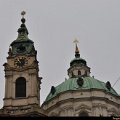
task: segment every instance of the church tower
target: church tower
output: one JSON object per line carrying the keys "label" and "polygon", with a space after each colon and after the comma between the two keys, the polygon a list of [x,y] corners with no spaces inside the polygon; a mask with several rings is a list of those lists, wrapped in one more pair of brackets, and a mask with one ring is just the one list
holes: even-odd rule
{"label": "church tower", "polygon": [[19,29],[18,30],[18,35],[17,39],[13,41],[10,45],[9,51],[8,53],[7,62],[2,66],[4,66],[5,76],[5,95],[3,109],[12,114],[13,113],[19,111],[23,111],[24,113],[36,107],[39,107],[40,105],[40,86],[42,77],[39,77],[38,71],[39,72],[37,57],[37,52],[34,47],[34,42],[28,38],[28,31],[25,24],[25,19],[24,17],[25,13],[24,11],[21,13],[22,17],[21,21],[22,23]]}

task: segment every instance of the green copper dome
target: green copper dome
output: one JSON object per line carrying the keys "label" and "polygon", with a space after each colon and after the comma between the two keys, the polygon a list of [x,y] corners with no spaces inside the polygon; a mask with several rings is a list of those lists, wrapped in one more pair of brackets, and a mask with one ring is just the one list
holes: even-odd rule
{"label": "green copper dome", "polygon": [[[117,92],[111,87],[110,89],[107,88],[105,83],[96,79],[92,77],[82,77],[83,81],[82,85],[80,86],[77,82],[78,78],[70,78],[67,80],[66,80],[62,83],[56,87],[53,88],[53,87],[52,87],[51,91],[47,97],[45,101],[46,102],[50,100],[61,93],[68,91],[72,91],[70,90],[74,91],[83,90],[81,89],[85,90],[89,90],[93,89],[104,90],[104,91],[112,94],[118,96]],[[54,90],[54,92],[52,92],[52,89]]]}

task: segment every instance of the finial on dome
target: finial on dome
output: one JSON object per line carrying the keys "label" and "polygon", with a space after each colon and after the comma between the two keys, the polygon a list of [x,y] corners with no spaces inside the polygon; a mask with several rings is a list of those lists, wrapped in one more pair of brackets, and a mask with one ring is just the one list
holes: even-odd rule
{"label": "finial on dome", "polygon": [[[18,34],[19,32],[17,40],[21,39],[25,38],[23,39],[29,39],[27,38],[28,36],[27,35],[29,34],[25,24],[26,19],[25,21],[24,15],[27,13],[24,11],[22,11],[21,14],[22,16],[21,21],[22,23],[19,29],[18,30]],[[23,36],[24,36],[24,37],[23,38]]]}
{"label": "finial on dome", "polygon": [[22,17],[21,21],[24,25],[25,21],[24,15],[27,13],[24,11],[21,12]]}
{"label": "finial on dome", "polygon": [[22,11],[21,14],[24,19],[24,15],[27,13],[24,11]]}

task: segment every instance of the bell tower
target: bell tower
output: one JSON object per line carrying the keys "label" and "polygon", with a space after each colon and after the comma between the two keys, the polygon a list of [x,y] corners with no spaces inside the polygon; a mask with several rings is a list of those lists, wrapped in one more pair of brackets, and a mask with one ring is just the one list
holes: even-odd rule
{"label": "bell tower", "polygon": [[18,30],[18,35],[17,39],[13,41],[10,45],[9,51],[8,53],[7,62],[2,66],[4,66],[5,76],[5,92],[4,103],[3,108],[5,109],[13,112],[18,110],[19,109],[26,109],[24,110],[30,109],[35,106],[39,106],[40,104],[40,86],[42,77],[39,77],[38,71],[39,72],[37,57],[37,52],[34,47],[34,42],[28,38],[28,34],[29,34],[25,24],[25,20],[26,21],[24,17],[25,13],[25,11],[24,11],[21,13],[22,17],[21,21],[22,23],[19,29]]}

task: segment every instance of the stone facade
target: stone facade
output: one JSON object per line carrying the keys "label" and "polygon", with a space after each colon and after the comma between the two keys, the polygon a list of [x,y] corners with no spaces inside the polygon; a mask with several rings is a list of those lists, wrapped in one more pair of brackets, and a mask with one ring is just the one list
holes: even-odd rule
{"label": "stone facade", "polygon": [[120,114],[120,97],[117,97],[111,94],[105,93],[104,91],[98,90],[93,90],[87,91],[89,90],[84,91],[80,90],[81,91],[68,91],[60,94],[54,98],[47,102],[42,105],[42,107],[46,112],[47,110],[48,116],[85,116],[119,116]]}
{"label": "stone facade", "polygon": [[[24,68],[19,69],[14,66],[14,60],[17,58],[13,57],[15,58],[9,58],[8,56],[8,60],[6,64],[5,65],[5,76],[6,80],[5,85],[6,85],[5,88],[5,94],[4,103],[4,107],[18,106],[20,105],[21,107],[21,105],[25,106],[31,104],[38,104],[39,106],[40,102],[39,96],[40,96],[38,91],[40,91],[40,86],[41,80],[39,76],[38,75],[38,68],[37,61],[35,64],[35,57],[26,57],[28,59],[28,63],[26,67]],[[17,79],[19,78],[21,77],[25,78],[26,82],[26,97],[24,98],[18,99],[20,98],[15,98],[15,84]],[[6,65],[9,66],[9,70],[6,66]],[[18,56],[20,57],[24,57],[26,56]]]}

